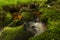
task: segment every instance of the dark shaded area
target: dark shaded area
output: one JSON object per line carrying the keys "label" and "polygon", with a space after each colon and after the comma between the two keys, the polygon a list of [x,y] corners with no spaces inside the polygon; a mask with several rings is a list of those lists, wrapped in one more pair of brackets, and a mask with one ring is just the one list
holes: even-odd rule
{"label": "dark shaded area", "polygon": [[15,12],[19,12],[20,9],[19,8],[14,6],[13,4],[12,6],[10,5],[11,6],[7,5],[5,6],[3,6],[3,10],[5,10],[7,12],[14,13]]}
{"label": "dark shaded area", "polygon": [[55,5],[53,4],[58,0],[47,0],[46,4],[49,4],[51,6]]}
{"label": "dark shaded area", "polygon": [[0,27],[2,27],[3,29],[4,25],[5,24],[3,24],[5,20],[6,14],[4,11],[0,11]]}
{"label": "dark shaded area", "polygon": [[16,26],[19,26],[23,24],[24,23],[22,19],[20,22],[19,20],[16,24]]}
{"label": "dark shaded area", "polygon": [[35,36],[33,34],[25,30],[21,32],[20,31],[20,35],[18,32],[18,34],[14,40],[28,40],[29,38]]}

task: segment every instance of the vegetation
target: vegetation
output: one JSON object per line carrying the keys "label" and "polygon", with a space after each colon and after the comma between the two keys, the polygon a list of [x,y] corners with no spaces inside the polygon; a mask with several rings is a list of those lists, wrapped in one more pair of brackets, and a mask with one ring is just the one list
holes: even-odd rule
{"label": "vegetation", "polygon": [[[0,40],[60,40],[60,0],[56,0],[54,1],[54,0],[50,0],[50,3],[49,0],[0,0]],[[35,16],[33,16],[34,14],[32,14],[33,12],[31,10],[33,10],[35,12],[35,11],[40,12],[40,16],[39,17],[42,22],[44,22],[47,25],[47,30],[45,32],[39,35],[35,36],[31,33],[29,31],[27,31],[24,29],[25,27],[24,27],[24,22],[26,22],[26,21],[31,21],[36,19],[34,19],[35,18]],[[28,10],[28,9],[24,10],[22,12],[20,12],[21,11],[20,9],[25,6],[25,4],[28,4],[26,5],[26,8],[28,8],[28,5],[29,5],[29,8],[31,6],[31,3],[34,3],[36,1],[39,6],[38,7],[36,6],[37,7],[37,10],[34,9],[32,8],[31,10]],[[23,17],[21,18],[21,14]],[[3,2],[3,3],[2,3]],[[49,5],[49,6],[48,6]],[[27,11],[26,10],[27,10]],[[38,11],[37,10],[38,10]],[[15,19],[14,19],[15,18]],[[28,24],[27,25],[28,25]]]}

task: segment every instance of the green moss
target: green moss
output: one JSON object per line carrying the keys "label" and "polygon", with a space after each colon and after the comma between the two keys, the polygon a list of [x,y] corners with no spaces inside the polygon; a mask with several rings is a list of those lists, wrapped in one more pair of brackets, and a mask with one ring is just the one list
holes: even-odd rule
{"label": "green moss", "polygon": [[33,36],[27,31],[25,31],[23,26],[19,26],[17,27],[5,27],[0,34],[0,40],[27,40],[31,37]]}
{"label": "green moss", "polygon": [[41,11],[42,13],[40,18],[42,19],[40,20],[44,20],[47,19],[47,21],[55,21],[60,20],[60,15],[59,17],[60,13],[60,10],[57,10],[53,8],[42,8]]}
{"label": "green moss", "polygon": [[11,22],[12,18],[12,17],[11,13],[7,12],[5,12],[5,14],[3,24],[5,26]]}
{"label": "green moss", "polygon": [[[22,12],[22,14],[21,14],[23,17],[25,21],[33,20],[33,14],[29,12]],[[26,20],[27,19],[29,20]]]}
{"label": "green moss", "polygon": [[[34,0],[0,0],[0,6],[7,5],[9,5],[16,4],[14,5],[19,4],[23,4],[28,3],[26,4],[36,1]],[[48,0],[35,0],[38,2],[39,1],[46,2]],[[3,3],[2,4],[2,2],[3,2]]]}
{"label": "green moss", "polygon": [[0,36],[1,36],[0,39],[3,40],[14,40],[14,39],[18,33],[22,31],[23,29],[23,27],[21,26],[14,28],[9,27],[5,27],[3,30],[3,31]]}
{"label": "green moss", "polygon": [[[34,36],[34,37],[31,35],[32,34],[24,30],[24,27],[23,26],[17,26],[17,27],[6,27],[2,30],[2,32],[0,32],[0,40],[60,40],[60,10],[57,10],[57,8],[52,8],[51,6],[50,8],[44,7],[45,6],[47,5],[43,3],[43,2],[46,2],[47,0],[45,1],[45,0],[41,0],[43,1],[41,5],[43,5],[43,7],[42,8],[39,8],[40,10],[39,11],[42,12],[41,16],[40,18],[42,21],[46,21],[47,22],[47,29],[46,32],[44,32],[43,34],[40,34],[40,35]],[[23,4],[23,3],[25,4],[26,2],[27,4],[31,2],[31,0],[2,0],[0,1],[0,6],[4,6],[4,5],[13,5],[14,4],[14,5],[17,5],[17,4]],[[33,16],[31,14],[29,14],[29,12],[24,12],[22,14],[25,20],[28,19],[30,20],[33,19]],[[8,15],[6,15],[5,20],[3,24],[6,25],[8,21],[9,22],[12,18],[11,14],[7,12],[6,14]],[[60,5],[60,1],[57,1],[57,4],[56,5],[59,4]],[[17,21],[13,23],[12,23],[12,25],[15,25],[15,24]],[[32,0],[33,3],[35,0]],[[39,1],[39,0],[36,1]],[[0,7],[0,8],[3,9]],[[2,2],[4,2],[2,3]],[[53,6],[54,7],[54,6]],[[0,24],[1,24],[1,23]],[[6,23],[6,24],[5,23]],[[31,37],[31,38],[30,38]]]}

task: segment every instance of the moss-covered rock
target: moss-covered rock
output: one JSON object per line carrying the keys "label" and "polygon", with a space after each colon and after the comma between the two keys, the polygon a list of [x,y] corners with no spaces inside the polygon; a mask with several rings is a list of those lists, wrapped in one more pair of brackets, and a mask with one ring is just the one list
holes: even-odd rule
{"label": "moss-covered rock", "polygon": [[34,35],[31,34],[31,33],[23,29],[25,28],[23,26],[19,26],[17,27],[5,27],[0,34],[0,40],[27,40]]}
{"label": "moss-covered rock", "polygon": [[31,12],[22,12],[21,16],[22,14],[23,18],[24,21],[29,21],[33,20],[33,16]]}

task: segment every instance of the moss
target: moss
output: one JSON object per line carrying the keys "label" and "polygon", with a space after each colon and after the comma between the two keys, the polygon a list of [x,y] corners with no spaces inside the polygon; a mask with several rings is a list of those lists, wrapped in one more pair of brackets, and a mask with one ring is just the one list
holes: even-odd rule
{"label": "moss", "polygon": [[[12,24],[14,27],[6,27],[4,26],[5,28],[2,31],[0,31],[0,40],[60,40],[60,10],[57,10],[57,8],[56,8],[54,6],[49,8],[45,7],[48,5],[42,2],[42,4],[41,5],[44,5],[41,8],[39,8],[40,10],[39,11],[42,12],[41,17],[40,17],[41,21],[43,21],[43,22],[48,22],[46,23],[47,24],[47,29],[46,32],[43,33],[43,34],[40,34],[41,35],[33,36],[31,33],[25,30],[25,31],[23,26],[16,26],[16,27],[14,25],[16,24],[17,21]],[[28,3],[31,3],[31,0],[22,0],[20,1],[20,0],[7,0],[6,1],[4,0],[2,1],[2,0],[0,1],[0,6],[1,6],[0,8],[2,9],[1,7],[5,5],[17,5],[17,4],[25,4],[25,3],[28,4]],[[9,12],[6,13],[7,14],[4,21],[4,23],[3,23],[4,25],[8,25],[8,24],[12,18],[11,14]],[[33,19],[33,16],[31,14],[29,14],[29,12],[24,12],[22,14],[24,17],[25,20],[28,19],[30,20]],[[56,2],[57,4],[55,6],[58,4],[60,5],[60,1],[58,1]],[[34,0],[32,0],[32,2],[34,2]],[[45,2],[44,0],[41,0]],[[39,1],[39,0],[36,0]],[[26,1],[24,2],[24,1]],[[2,3],[3,2],[3,3]],[[54,7],[54,8],[53,7]],[[5,13],[5,12],[4,12]],[[28,14],[29,14],[29,15]],[[1,23],[0,24],[1,24]]]}
{"label": "moss", "polygon": [[[23,16],[23,20],[28,21],[29,21],[33,20],[33,14],[30,12],[22,12],[21,16],[22,15]],[[29,20],[26,20],[27,19]]]}
{"label": "moss", "polygon": [[0,36],[1,36],[0,39],[3,40],[14,40],[14,39],[18,33],[19,32],[23,30],[23,27],[21,26],[14,28],[9,27],[5,27],[2,32]]}
{"label": "moss", "polygon": [[25,31],[23,26],[19,26],[17,27],[5,27],[0,34],[2,34],[0,36],[0,40],[27,40],[31,37],[33,36],[30,32],[26,31]]}
{"label": "moss", "polygon": [[11,13],[7,12],[5,12],[6,16],[5,14],[3,24],[5,26],[11,22],[12,18],[12,17]]}

